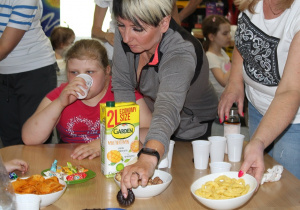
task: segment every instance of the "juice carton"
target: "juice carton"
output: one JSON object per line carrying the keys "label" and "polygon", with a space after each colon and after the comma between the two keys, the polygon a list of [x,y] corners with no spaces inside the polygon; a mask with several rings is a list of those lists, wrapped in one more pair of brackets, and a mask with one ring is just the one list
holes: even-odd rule
{"label": "juice carton", "polygon": [[123,102],[117,103],[109,101],[108,102],[100,104],[100,116],[101,138],[101,170],[103,174],[107,177],[113,177],[117,172],[122,170],[126,166],[137,160],[137,154],[139,150],[139,106],[133,102]]}

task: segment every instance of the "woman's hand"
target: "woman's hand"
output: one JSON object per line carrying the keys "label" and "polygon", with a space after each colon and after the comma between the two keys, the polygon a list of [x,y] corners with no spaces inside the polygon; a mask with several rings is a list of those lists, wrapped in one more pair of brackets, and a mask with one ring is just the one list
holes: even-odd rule
{"label": "woman's hand", "polygon": [[265,147],[263,142],[258,139],[252,139],[245,148],[244,153],[244,161],[240,169],[242,172],[239,173],[243,173],[245,172],[253,176],[254,176],[258,183],[257,188],[257,190],[260,184],[265,170],[264,161],[264,151]]}
{"label": "woman's hand", "polygon": [[243,112],[244,94],[244,86],[243,81],[241,84],[232,80],[230,80],[227,85],[224,91],[221,96],[218,107],[218,114],[220,119],[220,123],[222,123],[224,120],[224,115],[225,117],[225,121],[228,118],[230,110],[234,102],[235,103],[236,102],[238,106],[238,111],[241,116],[244,116]]}
{"label": "woman's hand", "polygon": [[22,174],[23,174],[28,171],[29,166],[28,163],[22,160],[18,159],[14,159],[9,161],[8,161],[4,163],[5,166],[7,171],[10,172],[15,171],[13,170],[18,170],[22,172]]}
{"label": "woman's hand", "polygon": [[92,159],[96,157],[100,156],[100,138],[89,143],[80,145],[81,146],[76,147],[72,154],[71,153],[71,158],[81,160],[85,158]]}
{"label": "woman's hand", "polygon": [[84,95],[84,91],[78,86],[81,86],[86,89],[88,88],[84,79],[79,77],[74,77],[69,83],[63,90],[60,95],[58,99],[59,100],[62,107],[65,107],[69,105],[77,100],[78,96],[77,92],[83,95]]}
{"label": "woman's hand", "polygon": [[141,155],[136,163],[125,167],[123,173],[122,172],[121,187],[122,194],[126,199],[128,194],[128,189],[135,188],[139,186],[139,180],[141,180],[141,184],[142,186],[146,186],[150,177],[152,176],[155,170],[155,168],[157,164],[157,158],[154,156],[147,155],[145,154],[141,154]]}

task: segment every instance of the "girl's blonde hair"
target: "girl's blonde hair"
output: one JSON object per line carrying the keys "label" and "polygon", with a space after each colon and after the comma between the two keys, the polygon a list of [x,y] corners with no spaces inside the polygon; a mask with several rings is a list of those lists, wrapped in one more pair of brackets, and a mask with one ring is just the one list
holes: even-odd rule
{"label": "girl's blonde hair", "polygon": [[[241,11],[248,10],[253,14],[255,13],[254,9],[255,5],[261,0],[234,0],[235,5],[237,5],[239,10]],[[280,0],[278,4],[276,6],[278,10],[282,9],[283,10],[290,8],[290,7],[294,1],[295,0]]]}
{"label": "girl's blonde hair", "polygon": [[135,25],[139,27],[144,28],[140,25],[139,21],[148,25],[152,26],[157,27],[162,19],[167,16],[171,14],[174,4],[174,0],[113,0],[113,14],[115,18],[120,18],[131,21]]}
{"label": "girl's blonde hair", "polygon": [[65,58],[66,63],[68,66],[68,60],[73,59],[86,59],[97,60],[101,66],[103,66],[105,70],[107,66],[108,68],[109,63],[107,55],[107,52],[105,48],[99,41],[91,39],[81,39],[83,40],[76,41],[74,45],[67,51]]}
{"label": "girl's blonde hair", "polygon": [[230,25],[230,21],[223,16],[219,15],[209,15],[211,16],[207,16],[203,21],[202,25],[203,37],[204,35],[203,47],[205,51],[209,51],[208,50],[210,44],[209,35],[210,34],[216,35],[220,29],[220,25],[226,23]]}

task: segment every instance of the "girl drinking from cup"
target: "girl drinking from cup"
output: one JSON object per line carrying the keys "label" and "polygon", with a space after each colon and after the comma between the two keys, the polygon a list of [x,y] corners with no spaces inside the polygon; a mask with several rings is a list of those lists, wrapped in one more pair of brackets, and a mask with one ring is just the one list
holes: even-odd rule
{"label": "girl drinking from cup", "polygon": [[[77,146],[71,155],[72,158],[80,160],[86,158],[92,159],[100,155],[100,108],[99,104],[108,101],[114,101],[114,95],[111,89],[111,83],[110,68],[106,51],[100,42],[93,40],[79,40],[68,51],[65,58],[66,62],[68,82],[63,84],[49,93],[43,100],[33,115],[27,120],[22,129],[22,137],[25,144],[30,145],[43,144],[51,134],[55,126],[59,133],[62,141],[66,143],[86,143]],[[135,94],[137,104],[140,104],[140,140],[145,136],[151,120],[151,113],[146,105],[142,96],[137,91]],[[87,74],[92,78],[93,82],[86,97],[79,100],[79,94],[84,95],[84,89],[88,89],[85,80],[77,76],[81,74]]]}

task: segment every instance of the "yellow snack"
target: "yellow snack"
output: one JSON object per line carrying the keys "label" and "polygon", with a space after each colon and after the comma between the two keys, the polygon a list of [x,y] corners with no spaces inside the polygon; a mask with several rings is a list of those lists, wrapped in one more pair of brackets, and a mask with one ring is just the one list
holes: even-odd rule
{"label": "yellow snack", "polygon": [[244,179],[240,179],[230,178],[225,175],[222,175],[217,178],[213,181],[209,181],[207,182],[198,189],[195,192],[195,194],[204,198],[211,199],[219,200],[222,199],[228,199],[237,197],[241,196],[245,194],[249,191],[250,187],[248,184],[246,186]]}

